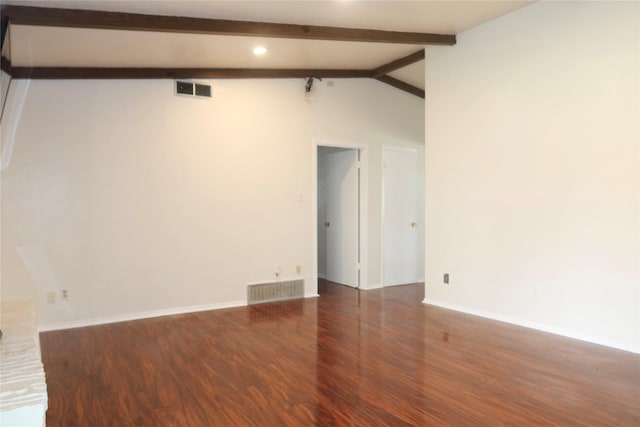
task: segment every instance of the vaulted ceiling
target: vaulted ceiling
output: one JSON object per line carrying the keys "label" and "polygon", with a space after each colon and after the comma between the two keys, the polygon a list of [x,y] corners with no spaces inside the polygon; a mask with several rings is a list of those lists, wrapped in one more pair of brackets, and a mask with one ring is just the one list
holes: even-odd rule
{"label": "vaulted ceiling", "polygon": [[[419,96],[424,96],[424,46],[432,44],[454,46],[456,34],[527,5],[532,1],[186,1],[173,0],[141,1],[42,0],[37,1],[11,0],[3,3],[2,24],[9,23],[3,48],[3,69],[16,78],[187,78],[369,77],[375,78]],[[267,54],[256,56],[251,51],[258,46],[266,48]]]}

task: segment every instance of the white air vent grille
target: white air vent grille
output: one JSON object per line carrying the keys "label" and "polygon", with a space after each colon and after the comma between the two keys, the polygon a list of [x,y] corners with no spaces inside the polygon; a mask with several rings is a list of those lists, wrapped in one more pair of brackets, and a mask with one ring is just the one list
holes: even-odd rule
{"label": "white air vent grille", "polygon": [[181,96],[185,96],[198,98],[211,99],[212,97],[212,90],[211,85],[189,81],[177,80],[175,83],[175,94]]}
{"label": "white air vent grille", "polygon": [[304,280],[300,279],[301,280],[295,280],[274,282],[258,284],[248,285],[247,292],[247,296],[248,304],[253,304],[285,300],[300,298],[304,298]]}

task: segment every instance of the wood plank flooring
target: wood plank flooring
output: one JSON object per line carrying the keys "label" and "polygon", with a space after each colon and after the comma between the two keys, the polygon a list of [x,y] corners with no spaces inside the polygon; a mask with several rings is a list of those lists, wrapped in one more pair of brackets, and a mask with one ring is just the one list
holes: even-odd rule
{"label": "wood plank flooring", "polygon": [[421,304],[424,286],[417,284],[364,292],[321,281],[318,298],[41,333],[41,345],[49,392],[48,426],[439,426],[640,426],[640,356]]}

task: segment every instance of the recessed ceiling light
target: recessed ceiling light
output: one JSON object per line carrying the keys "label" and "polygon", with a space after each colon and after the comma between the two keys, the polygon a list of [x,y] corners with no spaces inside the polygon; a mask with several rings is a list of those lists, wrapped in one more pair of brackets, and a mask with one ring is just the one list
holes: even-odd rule
{"label": "recessed ceiling light", "polygon": [[253,54],[260,56],[260,55],[264,55],[267,51],[268,50],[264,47],[257,47],[253,49]]}

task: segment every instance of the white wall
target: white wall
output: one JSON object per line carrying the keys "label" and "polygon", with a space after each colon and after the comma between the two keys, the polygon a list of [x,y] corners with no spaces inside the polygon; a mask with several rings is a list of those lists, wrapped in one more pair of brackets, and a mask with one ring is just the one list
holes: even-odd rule
{"label": "white wall", "polygon": [[[424,137],[424,101],[372,80],[336,80],[334,88],[320,84],[307,105],[303,97],[304,80],[293,80],[214,81],[214,101],[173,96],[173,81],[31,81],[19,122],[10,163],[2,172],[2,299],[34,297],[39,301],[39,321],[42,328],[106,321],[189,309],[244,304],[247,283],[274,280],[275,269],[280,266],[283,278],[296,277],[295,265],[301,265],[308,295],[316,294],[316,285],[311,281],[313,220],[312,202],[312,140],[316,138],[371,144],[373,157],[379,144],[421,144]],[[46,304],[46,292],[69,289],[69,301]],[[373,186],[381,171],[371,170]]]}
{"label": "white wall", "polygon": [[[455,48],[427,48],[426,175],[427,256],[426,301],[638,352],[640,348],[639,140],[640,56],[640,5],[636,2],[540,2],[459,35]],[[444,286],[441,274],[449,271],[452,283]]]}

